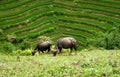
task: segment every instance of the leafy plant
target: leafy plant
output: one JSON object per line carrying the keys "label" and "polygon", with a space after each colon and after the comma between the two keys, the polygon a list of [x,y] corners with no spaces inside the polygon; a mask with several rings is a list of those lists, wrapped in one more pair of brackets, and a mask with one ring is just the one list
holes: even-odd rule
{"label": "leafy plant", "polygon": [[119,33],[120,28],[118,27],[115,28],[115,26],[113,29],[109,30],[105,33],[97,33],[96,37],[95,37],[92,39],[88,39],[88,45],[90,46],[91,45],[99,48],[102,47],[106,49],[111,49],[120,48],[120,34],[119,36],[120,31]]}
{"label": "leafy plant", "polygon": [[0,44],[0,52],[9,53],[10,53],[15,50],[15,47],[12,43],[8,42],[3,42],[1,43]]}
{"label": "leafy plant", "polygon": [[30,48],[31,48],[31,44],[32,44],[30,40],[31,39],[24,39],[23,42],[22,42],[18,45],[18,49],[24,50]]}
{"label": "leafy plant", "polygon": [[31,54],[31,50],[29,49],[25,49],[27,50],[17,50],[12,52],[11,54],[17,56],[15,55],[20,56],[30,56]]}
{"label": "leafy plant", "polygon": [[39,36],[38,38],[39,42],[46,41],[48,41],[52,42],[51,38],[46,36]]}

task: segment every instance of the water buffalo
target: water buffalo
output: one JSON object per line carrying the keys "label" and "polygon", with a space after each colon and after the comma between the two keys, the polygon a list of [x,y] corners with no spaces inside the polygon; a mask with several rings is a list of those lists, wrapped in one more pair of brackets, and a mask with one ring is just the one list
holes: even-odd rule
{"label": "water buffalo", "polygon": [[77,43],[75,39],[71,37],[67,37],[65,38],[61,38],[56,41],[56,43],[55,48],[51,51],[53,52],[53,56],[56,56],[56,54],[58,51],[58,49],[61,54],[62,48],[66,49],[70,48],[70,55],[73,49],[75,50],[75,55],[76,53],[76,51]]}
{"label": "water buffalo", "polygon": [[38,43],[34,50],[32,51],[32,55],[36,55],[35,54],[37,50],[40,54],[40,50],[43,54],[44,52],[44,51],[48,50],[49,53],[50,50],[52,45],[51,42],[48,41],[44,42]]}

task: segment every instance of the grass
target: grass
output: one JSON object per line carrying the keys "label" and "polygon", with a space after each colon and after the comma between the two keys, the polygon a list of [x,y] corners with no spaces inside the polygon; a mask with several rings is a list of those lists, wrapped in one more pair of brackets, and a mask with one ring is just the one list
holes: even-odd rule
{"label": "grass", "polygon": [[[39,2],[34,2],[34,4],[31,3],[31,4],[28,5],[27,8],[25,8],[26,6],[24,6],[17,10],[14,11],[11,11],[4,13],[4,10],[3,13],[0,13],[1,15],[0,18],[4,19],[3,18],[8,18],[9,17],[15,16],[23,13],[34,8],[41,6],[48,5],[51,4],[51,2],[41,2],[40,4]],[[24,8],[24,9],[23,9]]]}
{"label": "grass", "polygon": [[15,2],[15,0],[11,0],[7,1],[1,1],[0,3],[1,5],[5,4],[9,4]]}
{"label": "grass", "polygon": [[[33,0],[26,0],[22,1],[17,1],[19,2],[15,1],[10,4],[9,2],[9,5],[3,6],[5,5],[1,6],[0,10],[3,11],[13,9],[18,7],[21,6],[25,5],[27,3],[31,2]],[[1,1],[1,3],[2,3],[2,2]]]}
{"label": "grass", "polygon": [[79,51],[75,57],[73,53],[72,56],[68,56],[68,55],[67,51],[66,53],[59,54],[55,57],[52,56],[52,54],[42,54],[34,56],[8,56],[0,55],[0,76],[3,77],[119,77],[120,75],[120,57],[120,50],[95,50],[89,51],[86,49],[87,50],[82,50],[80,53]]}
{"label": "grass", "polygon": [[[73,3],[74,2],[64,1],[64,3],[62,1],[57,1],[57,3],[60,3],[64,5],[72,6],[72,7],[76,7],[81,9],[91,9],[91,10],[98,10],[98,11],[107,12],[107,13],[111,13],[111,14],[119,14],[119,13],[117,13],[117,11],[118,9],[115,9],[115,8],[114,9],[109,7],[105,7],[105,6],[99,6],[99,5],[97,5],[97,3],[95,4],[92,3],[92,4],[87,2],[88,2],[91,2],[91,1],[88,1],[88,2],[87,1],[82,1],[82,2],[81,1],[76,3],[76,4]],[[111,11],[111,10],[114,10],[114,11]],[[77,5],[77,6],[74,5]],[[96,7],[96,8],[93,7]],[[81,5],[83,5],[81,6]],[[96,6],[97,5],[97,6]],[[97,8],[97,9],[96,8]],[[106,10],[105,10],[106,9]]]}

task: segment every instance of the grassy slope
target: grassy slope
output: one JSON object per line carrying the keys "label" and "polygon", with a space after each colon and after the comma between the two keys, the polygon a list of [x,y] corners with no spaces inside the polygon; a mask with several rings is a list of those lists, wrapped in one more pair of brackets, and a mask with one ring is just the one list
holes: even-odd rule
{"label": "grassy slope", "polygon": [[[7,35],[12,35],[16,36],[17,41],[27,38],[32,40],[33,43],[36,42],[37,38],[40,36],[46,36],[51,37],[53,41],[55,41],[60,38],[70,36],[76,38],[79,43],[78,45],[83,47],[80,48],[84,48],[86,44],[86,39],[93,38],[96,33],[94,32],[106,32],[104,31],[111,29],[114,25],[114,27],[118,24],[120,24],[120,1],[114,1],[116,0],[111,1],[107,0],[98,0],[100,1],[95,0],[91,1],[92,0],[52,0],[54,1],[48,0],[43,0],[45,1],[39,0],[23,0],[18,1],[14,0],[8,0],[4,1],[0,1],[0,42],[6,41],[8,39]],[[17,44],[19,45],[19,41]]]}
{"label": "grassy slope", "polygon": [[4,56],[0,55],[0,77],[35,77],[89,77],[120,77],[120,58],[120,49],[119,51],[113,50],[114,51],[99,50],[89,51],[85,50],[78,53],[77,56],[68,56],[68,53],[64,53],[60,55],[60,54],[55,57],[52,56],[52,54],[46,54],[38,56],[22,56],[16,57],[18,56]]}

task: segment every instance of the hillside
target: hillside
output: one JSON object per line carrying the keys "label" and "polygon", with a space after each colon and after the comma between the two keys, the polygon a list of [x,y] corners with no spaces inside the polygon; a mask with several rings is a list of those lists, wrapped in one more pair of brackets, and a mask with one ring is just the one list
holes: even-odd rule
{"label": "hillside", "polygon": [[22,40],[27,39],[25,38],[31,39],[31,42],[36,42],[37,38],[40,36],[45,36],[49,37],[53,40],[55,40],[61,37],[71,36],[77,39],[80,48],[84,48],[86,44],[86,39],[91,38],[93,38],[96,34],[96,32],[105,32],[110,29],[114,27],[119,24],[120,24],[120,1],[118,0],[17,0],[0,0],[0,41],[1,43],[8,40],[10,38],[14,37],[16,41],[17,45],[18,44],[22,42]]}

